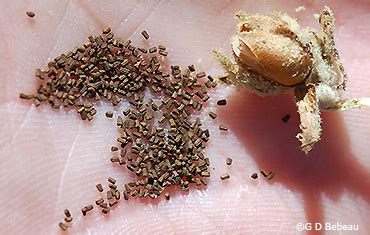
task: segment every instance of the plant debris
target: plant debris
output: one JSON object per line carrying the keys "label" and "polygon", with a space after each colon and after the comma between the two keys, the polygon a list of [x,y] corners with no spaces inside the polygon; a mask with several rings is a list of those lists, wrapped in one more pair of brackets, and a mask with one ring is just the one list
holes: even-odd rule
{"label": "plant debris", "polygon": [[218,51],[214,50],[214,55],[227,72],[221,81],[239,87],[244,87],[262,96],[279,94],[286,91],[293,91],[300,116],[300,126],[301,132],[296,137],[301,143],[301,149],[307,154],[321,138],[321,123],[320,110],[338,111],[365,106],[370,106],[370,98],[342,99],[339,92],[345,90],[347,77],[334,42],[333,28],[334,24],[334,17],[330,8],[326,5],[320,14],[319,21],[322,30],[318,32],[309,28],[303,28],[292,18],[285,13],[275,12],[268,15],[259,14],[248,16],[242,11],[237,12],[235,16],[239,21],[237,33],[231,39],[232,50],[235,60],[231,60]]}

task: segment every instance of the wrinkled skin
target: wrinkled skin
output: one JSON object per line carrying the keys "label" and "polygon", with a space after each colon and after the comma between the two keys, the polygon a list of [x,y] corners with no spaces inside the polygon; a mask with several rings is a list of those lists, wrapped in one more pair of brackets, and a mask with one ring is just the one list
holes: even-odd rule
{"label": "wrinkled skin", "polygon": [[[220,116],[214,121],[204,114],[204,125],[210,129],[212,139],[205,154],[210,158],[213,169],[208,188],[200,191],[193,188],[187,193],[171,190],[171,200],[144,201],[140,200],[123,201],[106,218],[95,211],[83,219],[79,210],[85,205],[94,201],[99,195],[95,188],[96,183],[105,183],[109,176],[116,178],[120,184],[132,177],[127,170],[111,166],[109,146],[114,144],[118,133],[113,121],[104,117],[104,112],[112,109],[111,105],[103,103],[97,105],[98,117],[91,123],[82,122],[74,111],[55,111],[46,105],[36,108],[29,103],[18,99],[19,92],[33,92],[38,84],[33,76],[35,68],[45,66],[48,60],[80,44],[91,34],[97,35],[104,26],[110,26],[118,37],[129,38],[141,44],[140,31],[147,28],[153,44],[165,43],[169,49],[170,62],[184,66],[193,63],[199,69],[215,75],[223,72],[212,57],[211,49],[220,48],[230,54],[230,38],[236,29],[235,12],[242,9],[249,13],[283,10],[305,25],[317,27],[317,22],[311,15],[319,12],[326,3],[332,8],[336,17],[336,39],[338,48],[349,77],[347,89],[349,96],[363,97],[370,95],[370,50],[368,44],[370,37],[369,17],[370,7],[369,1],[267,1],[258,4],[253,1],[188,2],[184,1],[116,2],[96,1],[27,1],[19,2],[2,0],[0,4],[2,11],[0,29],[1,40],[0,47],[0,181],[0,234],[60,234],[57,223],[63,219],[63,209],[69,207],[75,220],[69,234],[152,233],[255,233],[296,234],[296,223],[323,222],[359,225],[359,234],[370,233],[370,165],[368,137],[370,136],[369,109],[351,110],[340,113],[323,113],[323,138],[307,158],[301,151],[294,136],[298,131],[298,117],[293,99],[288,95],[262,98],[242,90],[221,86],[216,89],[206,110],[216,110]],[[261,178],[253,182],[249,176],[260,168],[277,173],[272,182]],[[227,98],[228,105],[218,108],[215,104],[218,98]],[[219,176],[228,171],[232,179],[221,183]],[[286,125],[280,120],[287,112],[293,116]],[[228,125],[228,133],[219,133],[218,124]],[[36,17],[30,20],[24,13],[28,10],[35,11]],[[233,157],[233,166],[225,166],[226,157]],[[296,13],[294,9],[303,4],[307,10]],[[122,104],[116,111],[121,112],[128,104]]]}

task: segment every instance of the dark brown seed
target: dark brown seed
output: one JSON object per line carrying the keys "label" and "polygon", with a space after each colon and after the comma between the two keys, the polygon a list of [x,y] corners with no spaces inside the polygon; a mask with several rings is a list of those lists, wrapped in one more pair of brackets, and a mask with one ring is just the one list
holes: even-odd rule
{"label": "dark brown seed", "polygon": [[108,207],[102,209],[102,213],[107,214],[110,212],[110,208]]}
{"label": "dark brown seed", "polygon": [[29,100],[33,98],[33,95],[27,95],[23,93],[20,93],[19,96],[19,98]]}
{"label": "dark brown seed", "polygon": [[92,210],[93,209],[93,205],[91,204],[88,205],[84,207],[87,209],[85,209],[86,211],[87,212]]}
{"label": "dark brown seed", "polygon": [[233,164],[232,163],[232,159],[231,158],[227,158],[226,160],[226,164],[229,165]]}
{"label": "dark brown seed", "polygon": [[287,123],[289,120],[291,116],[288,114],[286,114],[286,115],[282,117],[282,121],[285,123]]}
{"label": "dark brown seed", "polygon": [[115,179],[111,177],[109,177],[108,180],[109,183],[114,184],[116,183],[116,179]]}
{"label": "dark brown seed", "polygon": [[159,54],[163,56],[167,56],[168,54],[168,52],[164,51],[159,51]]}
{"label": "dark brown seed", "polygon": [[60,221],[59,226],[63,231],[66,231],[68,228],[67,224],[66,224],[62,222],[61,223]]}
{"label": "dark brown seed", "polygon": [[221,105],[220,106],[228,104],[226,103],[228,102],[224,99],[219,100],[217,101],[217,105]]}
{"label": "dark brown seed", "polygon": [[145,31],[141,31],[143,32],[141,33],[143,37],[147,40],[149,39],[149,33],[148,35],[147,31],[143,30]]}
{"label": "dark brown seed", "polygon": [[104,190],[102,185],[100,183],[96,185],[96,187],[99,192],[103,192],[103,190]]}
{"label": "dark brown seed", "polygon": [[226,180],[230,178],[230,175],[226,173],[227,174],[224,174],[220,176],[221,180]]}
{"label": "dark brown seed", "polygon": [[209,116],[213,119],[216,119],[217,118],[217,114],[213,112],[209,112]]}
{"label": "dark brown seed", "polygon": [[258,178],[258,174],[257,173],[253,173],[251,176],[252,179],[257,179]]}
{"label": "dark brown seed", "polygon": [[33,18],[35,15],[35,13],[31,11],[27,11],[26,14],[28,17]]}
{"label": "dark brown seed", "polygon": [[197,74],[196,75],[197,78],[201,78],[206,76],[206,73],[205,72],[201,72]]}
{"label": "dark brown seed", "polygon": [[103,34],[107,34],[111,32],[111,28],[110,27],[106,27],[103,31]]}
{"label": "dark brown seed", "polygon": [[71,217],[67,217],[64,219],[66,223],[69,223],[73,221],[73,218]]}
{"label": "dark brown seed", "polygon": [[115,146],[111,146],[111,151],[113,152],[118,151],[118,147]]}
{"label": "dark brown seed", "polygon": [[160,50],[166,50],[166,47],[163,45],[159,45],[158,48]]}
{"label": "dark brown seed", "polygon": [[227,131],[228,129],[228,128],[222,125],[221,126],[220,124],[219,129],[223,131]]}
{"label": "dark brown seed", "polygon": [[169,193],[165,193],[165,197],[167,201],[168,200],[170,199],[170,194]]}
{"label": "dark brown seed", "polygon": [[105,113],[105,116],[108,118],[112,118],[113,116],[113,112],[111,111],[109,111]]}
{"label": "dark brown seed", "polygon": [[274,172],[270,172],[267,176],[267,179],[270,180],[274,178],[275,177],[275,173]]}
{"label": "dark brown seed", "polygon": [[260,173],[265,177],[267,177],[268,174],[263,170],[260,170]]}
{"label": "dark brown seed", "polygon": [[65,208],[64,213],[66,217],[71,217],[70,211],[67,209],[66,210]]}
{"label": "dark brown seed", "polygon": [[194,72],[195,70],[195,68],[193,64],[189,65],[188,67],[190,71],[190,72]]}
{"label": "dark brown seed", "polygon": [[96,205],[101,205],[104,201],[104,199],[103,198],[99,198],[99,199],[95,201]]}

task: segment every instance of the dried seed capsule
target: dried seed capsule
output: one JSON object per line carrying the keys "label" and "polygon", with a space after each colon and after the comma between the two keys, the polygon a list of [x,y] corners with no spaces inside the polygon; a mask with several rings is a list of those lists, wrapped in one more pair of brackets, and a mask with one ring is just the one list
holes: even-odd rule
{"label": "dried seed capsule", "polygon": [[28,17],[33,18],[35,15],[35,13],[31,11],[27,11],[26,14]]}
{"label": "dried seed capsule", "polygon": [[289,114],[285,114],[287,115],[283,116],[281,120],[285,123],[287,123],[291,116]]}
{"label": "dried seed capsule", "polygon": [[226,180],[230,178],[230,175],[226,173],[226,174],[221,175],[220,178],[222,180]]}
{"label": "dried seed capsule", "polygon": [[229,165],[233,164],[232,163],[232,159],[231,158],[227,158],[226,160],[226,164]]}
{"label": "dried seed capsule", "polygon": [[60,221],[59,226],[63,231],[66,231],[68,229],[68,225],[62,222],[61,223]]}
{"label": "dried seed capsule", "polygon": [[143,37],[147,40],[149,39],[149,33],[148,35],[147,31],[143,30],[145,31],[141,31],[143,32],[141,33]]}
{"label": "dried seed capsule", "polygon": [[108,118],[112,118],[113,116],[113,112],[111,111],[109,111],[105,113],[105,116]]}
{"label": "dried seed capsule", "polygon": [[257,173],[253,173],[251,176],[252,179],[257,179],[258,178],[258,174]]}
{"label": "dried seed capsule", "polygon": [[99,192],[103,192],[103,190],[104,190],[102,185],[100,183],[96,185],[96,187]]}
{"label": "dried seed capsule", "polygon": [[217,118],[217,114],[213,112],[209,112],[209,116],[213,119],[216,119]]}
{"label": "dried seed capsule", "polygon": [[224,99],[219,100],[217,101],[217,105],[221,105],[220,106],[228,104],[226,103],[228,102]]}

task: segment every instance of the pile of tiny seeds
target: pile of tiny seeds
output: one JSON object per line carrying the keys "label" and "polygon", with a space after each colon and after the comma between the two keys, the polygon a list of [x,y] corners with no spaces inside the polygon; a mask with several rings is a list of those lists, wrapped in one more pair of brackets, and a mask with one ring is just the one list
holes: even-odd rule
{"label": "pile of tiny seeds", "polygon": [[[204,102],[209,101],[208,90],[214,88],[216,84],[211,76],[207,76],[204,72],[196,72],[193,64],[182,70],[177,65],[171,65],[167,73],[161,63],[167,55],[165,46],[147,48],[132,46],[130,40],[124,41],[115,38],[110,28],[105,28],[102,35],[96,37],[90,36],[88,43],[65,54],[61,54],[49,63],[46,70],[36,69],[35,76],[42,81],[36,94],[28,95],[21,93],[19,98],[32,99],[36,107],[45,102],[49,103],[53,108],[58,109],[62,106],[75,108],[82,119],[91,121],[97,112],[94,106],[94,101],[109,100],[115,107],[123,100],[129,100],[130,107],[117,117],[117,125],[120,129],[120,134],[117,140],[117,145],[110,148],[115,155],[110,159],[112,163],[124,166],[135,175],[137,180],[127,182],[122,189],[123,198],[127,200],[131,197],[144,197],[156,198],[163,192],[164,188],[173,185],[178,186],[183,190],[189,190],[189,185],[207,186],[204,177],[211,176],[208,168],[210,164],[209,160],[203,153],[210,136],[208,129],[202,129],[202,124],[200,118],[194,118],[193,114],[201,110]],[[94,203],[101,208],[102,213],[107,214],[113,206],[119,202],[121,193],[114,178],[109,178],[109,189],[106,194],[106,199],[100,198]],[[158,103],[151,99],[145,99],[143,92],[147,88],[154,94],[159,95],[164,98]],[[66,231],[72,218],[68,210],[68,221],[59,224],[60,228]],[[93,205],[89,204],[82,208],[81,212],[84,216],[93,209]],[[149,34],[145,30],[141,33],[145,39],[149,39]],[[113,118],[113,112],[107,112],[106,117]],[[100,183],[97,187],[100,193],[104,190]],[[169,199],[170,195],[166,193],[164,198]],[[220,127],[221,130],[227,130],[227,127]],[[215,118],[216,114],[210,114]]]}

